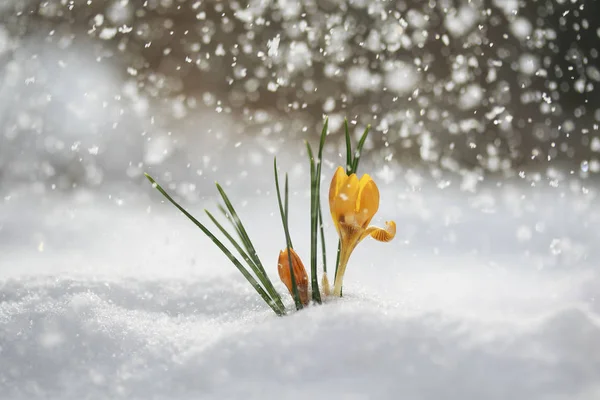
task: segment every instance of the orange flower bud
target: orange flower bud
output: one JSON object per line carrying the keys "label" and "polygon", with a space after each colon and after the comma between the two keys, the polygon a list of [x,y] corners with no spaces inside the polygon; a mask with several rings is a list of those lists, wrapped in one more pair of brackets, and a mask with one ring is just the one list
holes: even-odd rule
{"label": "orange flower bud", "polygon": [[[308,276],[304,266],[298,254],[292,249],[290,249],[290,253],[295,281],[301,302],[305,305],[307,305],[309,300],[308,297]],[[293,290],[287,249],[279,252],[278,265],[278,270],[281,281],[284,283],[293,297]]]}

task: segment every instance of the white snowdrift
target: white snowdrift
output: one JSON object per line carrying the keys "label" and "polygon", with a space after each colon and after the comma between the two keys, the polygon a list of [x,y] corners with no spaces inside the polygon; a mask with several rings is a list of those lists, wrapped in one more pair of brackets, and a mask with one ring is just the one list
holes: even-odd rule
{"label": "white snowdrift", "polygon": [[[23,195],[6,202],[0,212],[3,257],[0,261],[0,391],[2,399],[306,399],[493,399],[594,400],[600,398],[600,307],[596,299],[600,282],[592,257],[596,235],[576,242],[574,233],[585,218],[594,218],[593,204],[573,206],[572,225],[564,224],[523,245],[516,228],[530,219],[542,221],[546,213],[558,209],[553,196],[538,198],[529,213],[497,205],[495,214],[479,213],[464,195],[437,197],[416,193],[401,199],[402,206],[383,207],[379,219],[394,215],[405,225],[392,245],[364,241],[351,261],[346,278],[346,296],[279,319],[267,308],[220,253],[186,219],[170,207],[154,202],[150,214],[144,209],[150,200],[127,201],[119,207],[109,200],[46,196],[42,202]],[[260,219],[271,211],[259,198],[242,209],[242,216],[261,222],[253,233],[259,252],[274,278],[280,226],[276,216]],[[557,255],[546,246],[557,233],[571,238],[572,245]],[[307,254],[306,240],[296,236],[300,254]],[[586,257],[570,252],[577,242]],[[455,241],[447,242],[444,238],[449,230],[455,233]],[[530,260],[537,260],[550,267],[540,269]],[[563,257],[561,262],[549,263],[551,257]]]}
{"label": "white snowdrift", "polygon": [[195,282],[31,278],[5,281],[1,286],[0,384],[4,398],[19,399],[33,398],[224,399],[233,398],[301,399],[311,395],[317,398],[514,399],[595,399],[600,393],[600,323],[585,306],[568,304],[542,316],[534,313],[492,321],[414,308],[377,298],[366,292],[302,311],[286,318],[275,317],[239,279],[214,278]]}

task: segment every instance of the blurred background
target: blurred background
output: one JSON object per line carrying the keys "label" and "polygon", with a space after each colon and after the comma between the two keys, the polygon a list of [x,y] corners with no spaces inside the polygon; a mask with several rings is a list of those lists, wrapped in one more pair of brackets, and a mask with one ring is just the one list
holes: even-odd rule
{"label": "blurred background", "polygon": [[[0,0],[0,397],[9,399],[172,398],[303,398],[311,389],[318,398],[405,398],[597,400],[600,396],[600,275],[597,268],[600,257],[600,1],[591,0]],[[330,129],[323,160],[323,193],[336,166],[344,162],[343,121],[347,118],[354,139],[371,125],[359,172],[371,174],[381,190],[381,204],[374,225],[392,219],[399,225],[395,240],[387,245],[368,240],[356,249],[344,281],[344,300],[276,320],[214,245],[152,188],[142,173],[148,172],[204,223],[203,208],[216,209],[215,180],[225,186],[280,293],[287,293],[277,278],[275,258],[284,244],[273,183],[272,157],[290,177],[292,241],[307,265],[309,250],[309,194],[305,139],[316,145],[326,115]],[[335,253],[335,231],[326,217],[330,266]]]}
{"label": "blurred background", "polygon": [[[330,134],[325,153],[324,181],[342,161],[344,117],[356,138],[369,123],[373,129],[366,146],[364,166],[395,199],[388,202],[389,216],[402,215],[401,239],[429,255],[445,245],[448,251],[486,253],[494,260],[502,254],[531,254],[533,245],[542,255],[537,267],[555,263],[570,250],[577,260],[588,260],[596,253],[594,224],[597,220],[595,179],[600,171],[600,53],[600,7],[595,0],[443,0],[431,1],[303,0],[191,1],[177,0],[4,0],[0,5],[0,188],[4,205],[0,214],[0,244],[21,257],[55,249],[57,257],[89,247],[91,238],[113,229],[98,216],[99,229],[73,214],[84,205],[108,216],[124,205],[139,211],[161,199],[142,176],[146,170],[187,205],[214,204],[214,180],[237,192],[239,202],[268,200],[275,211],[271,165],[274,154],[292,177],[299,202],[308,196],[304,140],[316,142],[325,116],[330,117]],[[473,236],[469,220],[479,234]]]}
{"label": "blurred background", "polygon": [[4,0],[0,6],[0,57],[2,80],[0,91],[0,168],[2,189],[6,192],[9,182],[32,182],[45,189],[69,190],[76,186],[98,186],[110,181],[139,181],[141,171],[156,168],[159,176],[181,182],[212,180],[199,172],[222,167],[216,158],[231,155],[257,161],[289,142],[291,146],[317,136],[325,114],[331,118],[332,146],[341,142],[341,123],[346,116],[358,135],[368,123],[373,127],[368,154],[378,167],[417,167],[435,176],[443,171],[509,177],[535,170],[543,180],[573,176],[584,179],[600,172],[600,98],[597,87],[600,83],[600,6],[595,0],[444,0],[430,1],[304,0],[258,0],[236,1],[202,0],[68,0]]}

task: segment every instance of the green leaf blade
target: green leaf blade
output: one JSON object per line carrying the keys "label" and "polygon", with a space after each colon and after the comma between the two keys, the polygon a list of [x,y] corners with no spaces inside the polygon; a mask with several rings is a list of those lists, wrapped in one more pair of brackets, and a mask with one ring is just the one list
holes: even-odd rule
{"label": "green leaf blade", "polygon": [[369,125],[368,124],[363,134],[360,139],[352,162],[352,166],[351,173],[357,173],[357,171],[362,151],[364,145],[366,141],[368,135],[370,131],[371,126]]}
{"label": "green leaf blade", "polygon": [[347,174],[350,174],[351,172],[353,161],[353,160],[350,135],[349,130],[348,121],[346,117],[344,120],[345,144],[346,142],[346,165],[345,169]]}
{"label": "green leaf blade", "polygon": [[243,266],[239,261],[215,235],[207,228],[181,206],[149,175],[145,173],[146,178],[152,183],[153,187],[157,189],[161,194],[189,219],[222,251],[242,274],[260,296],[271,308],[279,317],[285,314],[285,310],[278,306],[260,285],[256,280]]}
{"label": "green leaf blade", "polygon": [[318,231],[319,221],[320,199],[320,187],[322,160],[323,151],[328,129],[328,118],[326,118],[321,133],[318,152],[318,158],[311,163],[311,172],[314,168],[314,173],[311,173],[311,281],[312,296],[313,300],[319,304],[322,302],[320,294],[319,283],[317,272]]}
{"label": "green leaf blade", "polygon": [[208,210],[204,210],[210,219],[226,238],[227,238],[257,277],[280,309],[285,309],[285,305],[283,303],[279,294],[270,280],[267,275],[263,274],[256,264],[252,260],[249,256],[218,221]]}
{"label": "green leaf blade", "polygon": [[277,167],[276,156],[274,159],[274,173],[277,196],[279,208],[285,235],[288,258],[288,264],[290,271],[292,290],[292,295],[297,310],[303,309],[303,305],[299,293],[293,269],[293,262],[291,254],[292,245],[288,222],[288,179],[286,174],[285,185],[285,207],[282,202]]}

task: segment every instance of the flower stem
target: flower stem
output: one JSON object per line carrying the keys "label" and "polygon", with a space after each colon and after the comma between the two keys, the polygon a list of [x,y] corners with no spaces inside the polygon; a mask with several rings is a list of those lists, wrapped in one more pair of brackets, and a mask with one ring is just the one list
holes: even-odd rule
{"label": "flower stem", "polygon": [[342,244],[340,253],[340,257],[337,271],[336,272],[334,288],[334,296],[341,297],[342,293],[342,289],[343,279],[345,272],[346,267],[350,256],[353,249],[348,246]]}

